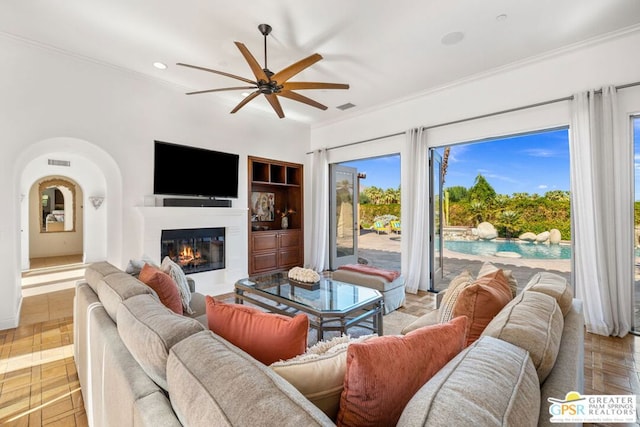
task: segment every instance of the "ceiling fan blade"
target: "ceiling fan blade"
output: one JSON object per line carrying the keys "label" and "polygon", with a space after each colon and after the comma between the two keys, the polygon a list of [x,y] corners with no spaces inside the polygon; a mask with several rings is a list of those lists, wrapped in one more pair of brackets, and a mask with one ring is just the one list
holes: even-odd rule
{"label": "ceiling fan blade", "polygon": [[190,95],[206,93],[225,91],[233,90],[252,89],[256,89],[256,86],[245,86],[241,87],[233,87],[214,89],[207,90],[197,91],[186,93],[186,95]]}
{"label": "ceiling fan blade", "polygon": [[279,117],[280,118],[284,118],[284,113],[280,104],[280,103],[275,94],[265,94],[265,96]]}
{"label": "ceiling fan blade", "polygon": [[347,84],[330,83],[312,82],[287,82],[282,85],[284,90],[293,90],[316,89],[349,89],[349,85]]}
{"label": "ceiling fan blade", "polygon": [[277,94],[280,96],[304,103],[311,106],[318,108],[325,111],[328,107],[309,98],[304,96],[297,93],[286,90],[282,90]]}
{"label": "ceiling fan blade", "polygon": [[230,113],[235,113],[245,105],[256,97],[260,94],[260,91],[255,91],[250,94],[241,101]]}
{"label": "ceiling fan blade", "polygon": [[269,78],[264,71],[255,58],[250,52],[244,44],[239,42],[234,42],[244,57],[254,74],[258,81],[262,80],[268,83]]}
{"label": "ceiling fan blade", "polygon": [[221,75],[239,80],[252,84],[256,84],[256,82],[245,78],[224,72],[211,69],[203,67],[191,65],[183,63],[178,63],[175,65],[178,65],[191,68],[205,71]]}
{"label": "ceiling fan blade", "polygon": [[280,71],[272,76],[271,79],[281,84],[300,72],[322,59],[322,56],[316,53],[293,64]]}

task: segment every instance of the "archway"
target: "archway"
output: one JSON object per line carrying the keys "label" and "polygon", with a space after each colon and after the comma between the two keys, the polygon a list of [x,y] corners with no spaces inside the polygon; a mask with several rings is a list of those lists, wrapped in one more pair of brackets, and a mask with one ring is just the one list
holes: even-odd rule
{"label": "archway", "polygon": [[84,194],[81,186],[72,179],[62,175],[45,177],[33,183],[29,192],[28,204],[29,214],[29,247],[30,269],[79,262],[83,260],[84,209]]}
{"label": "archway", "polygon": [[31,245],[30,238],[32,225],[29,219],[30,204],[28,196],[32,187],[52,177],[63,177],[76,183],[81,192],[77,193],[79,204],[76,204],[76,227],[79,221],[83,223],[82,243],[83,253],[82,262],[88,262],[107,260],[119,266],[122,255],[121,231],[122,227],[122,182],[119,168],[111,156],[100,148],[86,141],[73,138],[53,138],[34,144],[26,149],[17,163],[19,190],[21,196],[20,219],[21,238],[20,243],[21,262],[22,270],[30,269],[30,260]]}

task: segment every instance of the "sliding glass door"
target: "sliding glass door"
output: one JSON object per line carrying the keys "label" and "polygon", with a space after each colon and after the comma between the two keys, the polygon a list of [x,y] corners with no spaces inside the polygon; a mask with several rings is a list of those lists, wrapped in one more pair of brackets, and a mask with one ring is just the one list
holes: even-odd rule
{"label": "sliding glass door", "polygon": [[344,264],[356,264],[358,260],[358,252],[357,248],[358,238],[358,219],[357,215],[358,199],[358,172],[356,168],[333,164],[330,167],[331,182],[330,219],[330,267],[333,271]]}

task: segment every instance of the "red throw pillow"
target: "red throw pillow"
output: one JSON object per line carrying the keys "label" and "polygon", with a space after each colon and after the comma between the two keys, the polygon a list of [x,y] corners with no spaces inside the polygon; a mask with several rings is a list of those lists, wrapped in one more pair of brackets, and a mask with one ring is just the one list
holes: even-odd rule
{"label": "red throw pillow", "polygon": [[477,340],[491,320],[497,315],[512,298],[512,293],[508,282],[501,269],[479,278],[472,284],[463,289],[459,294],[452,311],[452,317],[465,316],[469,317],[469,329],[467,335],[467,346]]}
{"label": "red throw pillow", "polygon": [[154,290],[157,294],[161,302],[167,307],[178,314],[183,315],[183,310],[182,303],[176,282],[167,274],[149,264],[145,264],[142,269],[138,279]]}
{"label": "red throw pillow", "polygon": [[269,365],[277,361],[289,359],[305,352],[307,347],[307,340],[309,321],[306,314],[299,314],[293,317],[272,313],[267,313],[258,309],[238,304],[230,304],[219,301],[210,296],[206,296],[206,311],[209,329],[243,350],[262,363]]}
{"label": "red throw pillow", "polygon": [[415,330],[404,336],[390,336],[374,337],[361,343],[350,343],[347,352],[347,364],[344,384],[337,421],[337,426],[392,426],[396,425],[405,406],[416,392],[435,374],[464,348],[467,325],[467,318],[459,317],[448,322],[424,327]]}

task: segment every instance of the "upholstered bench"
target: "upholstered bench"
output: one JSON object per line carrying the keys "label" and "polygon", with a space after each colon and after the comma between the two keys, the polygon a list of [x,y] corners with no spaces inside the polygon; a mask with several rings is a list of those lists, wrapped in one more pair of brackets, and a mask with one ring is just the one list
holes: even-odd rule
{"label": "upholstered bench", "polygon": [[396,272],[391,271],[368,266],[356,266],[349,265],[340,267],[332,273],[332,278],[336,280],[370,288],[377,290],[382,293],[384,301],[384,314],[388,314],[403,305],[405,301],[405,281],[403,277]]}

